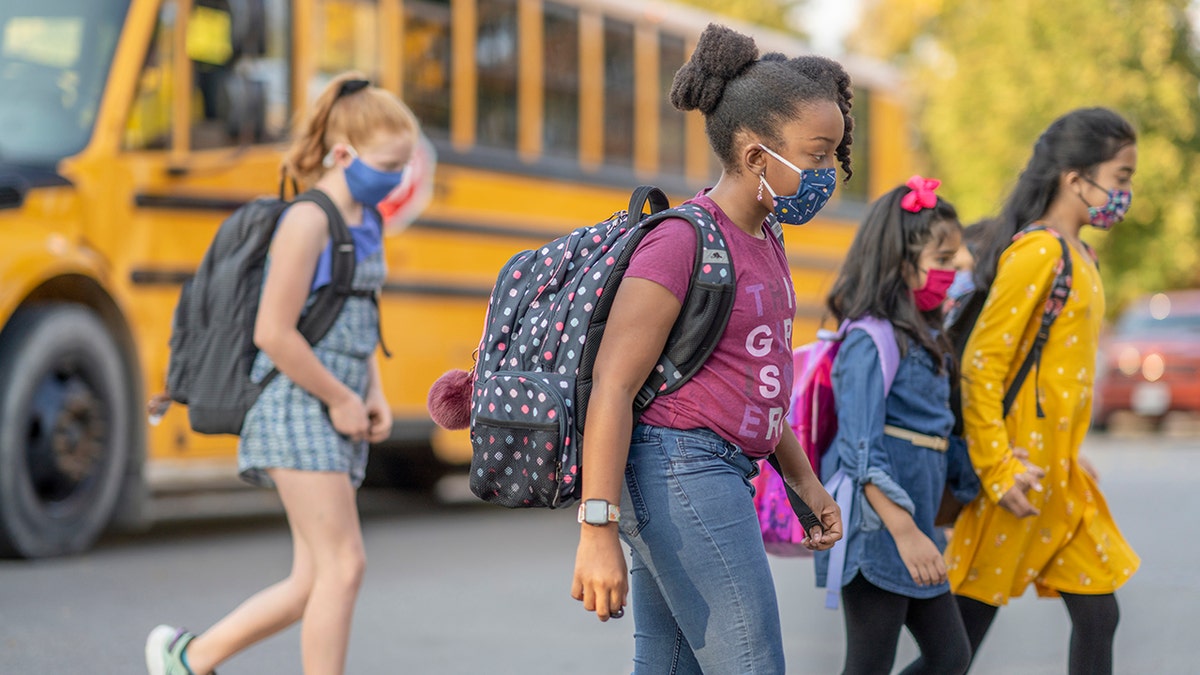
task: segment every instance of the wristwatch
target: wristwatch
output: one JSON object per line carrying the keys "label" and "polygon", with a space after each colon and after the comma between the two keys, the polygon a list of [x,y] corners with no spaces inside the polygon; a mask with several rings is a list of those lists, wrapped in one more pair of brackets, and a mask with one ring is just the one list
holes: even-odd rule
{"label": "wristwatch", "polygon": [[602,499],[589,499],[582,501],[579,507],[577,519],[579,523],[585,523],[595,526],[601,526],[611,523],[620,522],[620,510],[618,506]]}

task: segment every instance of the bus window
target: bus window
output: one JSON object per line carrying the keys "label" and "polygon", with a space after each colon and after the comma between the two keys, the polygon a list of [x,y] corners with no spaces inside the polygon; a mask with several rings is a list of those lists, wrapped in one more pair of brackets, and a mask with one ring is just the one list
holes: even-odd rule
{"label": "bus window", "polygon": [[517,13],[516,0],[478,0],[478,27],[476,49],[478,76],[477,142],[481,145],[509,149],[516,148],[517,86]]}
{"label": "bus window", "polygon": [[675,74],[687,60],[685,40],[677,36],[668,34],[661,34],[659,45],[659,78],[660,88],[659,103],[660,109],[659,132],[660,147],[659,168],[664,174],[683,175],[685,167],[685,150],[686,138],[684,113],[674,108],[669,99],[669,93]]}
{"label": "bus window", "polygon": [[432,137],[444,137],[449,135],[450,116],[449,109],[451,77],[450,0],[404,0],[405,43],[403,49],[403,98],[421,122],[423,132]]}
{"label": "bus window", "polygon": [[544,65],[545,69],[544,118],[544,150],[547,155],[574,159],[578,157],[579,116],[579,12],[576,8],[549,2],[544,6]]}
{"label": "bus window", "polygon": [[5,161],[45,165],[81,150],[90,138],[120,30],[129,4],[128,0],[92,0],[88,2],[47,2],[40,0],[8,0],[0,4],[0,154]]}
{"label": "bus window", "polygon": [[138,83],[137,93],[127,118],[123,146],[127,150],[165,149],[170,145],[171,123],[171,70],[174,22],[176,7],[174,2],[167,2],[161,8],[157,24],[144,60]]}
{"label": "bus window", "polygon": [[[290,114],[289,10],[287,0],[243,3],[241,12],[232,13],[226,0],[196,0],[188,24],[185,50],[193,68],[191,131],[191,149],[206,149],[276,141],[286,137]],[[170,144],[173,85],[172,81],[173,35],[177,3],[170,1],[164,3],[138,79],[138,90],[126,122],[123,147],[128,150],[164,149]]]}
{"label": "bus window", "polygon": [[316,51],[316,70],[313,81],[308,84],[309,99],[315,98],[332,78],[348,70],[356,70],[363,73],[374,82],[378,82],[379,47],[378,43],[379,27],[377,0],[317,0],[316,23],[316,32],[313,43]]}
{"label": "bus window", "polygon": [[286,3],[281,0],[241,2],[234,12],[228,0],[195,0],[187,27],[186,49],[193,66],[193,111],[190,137],[193,150],[276,141],[286,136],[289,104],[287,17]]}
{"label": "bus window", "polygon": [[604,156],[605,164],[630,167],[633,161],[633,127],[635,119],[634,52],[634,32],[632,24],[607,18],[604,22],[604,52],[605,74],[604,97]]}

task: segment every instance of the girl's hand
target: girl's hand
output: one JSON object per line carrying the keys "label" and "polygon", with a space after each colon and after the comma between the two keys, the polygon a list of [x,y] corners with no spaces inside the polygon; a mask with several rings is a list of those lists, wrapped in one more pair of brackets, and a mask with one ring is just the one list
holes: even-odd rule
{"label": "girl's hand", "polygon": [[329,414],[331,422],[337,432],[356,442],[367,440],[370,427],[367,407],[359,397],[350,391],[346,396],[342,397],[337,404],[329,406]]}
{"label": "girl's hand", "polygon": [[387,440],[390,436],[393,424],[393,418],[389,403],[378,388],[369,392],[366,403],[366,411],[369,423],[367,438],[371,443],[378,443]]}
{"label": "girl's hand", "polygon": [[804,503],[809,506],[820,521],[822,526],[812,528],[804,541],[805,547],[811,550],[829,550],[843,535],[843,527],[840,509],[833,497],[829,494],[819,482],[814,481],[804,487],[804,491],[797,491]]}
{"label": "girl's hand", "polygon": [[1040,481],[1045,475],[1045,470],[1029,461],[1029,451],[1019,447],[1012,447],[1013,457],[1017,459],[1025,466],[1026,471],[1014,476],[1014,484],[998,501],[999,505],[1019,518],[1038,515],[1040,511],[1032,505],[1025,493],[1030,489],[1040,493],[1044,489]]}
{"label": "girl's hand", "polygon": [[901,557],[914,581],[919,585],[927,586],[943,583],[948,579],[944,558],[934,542],[916,527],[913,526],[894,538]]}
{"label": "girl's hand", "polygon": [[594,611],[601,622],[623,616],[628,590],[628,574],[625,558],[619,542],[616,523],[597,527],[583,523],[576,559],[571,595],[574,599],[582,601],[585,611]]}
{"label": "girl's hand", "polygon": [[[1015,485],[1006,492],[997,502],[1000,506],[1019,518],[1023,518],[1038,515],[1040,512],[1029,500],[1025,495],[1025,490],[1019,480]],[[1026,474],[1019,474],[1023,476]]]}

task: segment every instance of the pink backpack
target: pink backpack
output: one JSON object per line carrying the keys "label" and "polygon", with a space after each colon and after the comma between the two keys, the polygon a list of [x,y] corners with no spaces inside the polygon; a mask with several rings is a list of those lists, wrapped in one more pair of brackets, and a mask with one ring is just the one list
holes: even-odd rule
{"label": "pink backpack", "polygon": [[[837,418],[832,383],[832,367],[843,340],[855,328],[863,329],[870,335],[879,354],[884,377],[884,395],[889,393],[899,365],[899,351],[891,322],[872,317],[864,317],[854,321],[844,322],[837,332],[819,331],[816,341],[798,347],[793,351],[794,377],[789,422],[816,474],[821,476],[821,459],[831,446],[837,432]],[[771,554],[788,557],[812,554],[803,544],[806,534],[789,502],[782,477],[767,461],[760,462],[760,473],[753,481],[756,492],[754,501],[766,550]]]}

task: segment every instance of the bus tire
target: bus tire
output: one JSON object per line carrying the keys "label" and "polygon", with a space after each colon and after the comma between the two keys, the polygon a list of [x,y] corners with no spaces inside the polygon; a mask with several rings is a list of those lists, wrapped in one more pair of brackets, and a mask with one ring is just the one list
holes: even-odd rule
{"label": "bus tire", "polygon": [[0,335],[0,556],[38,558],[78,553],[89,548],[108,525],[120,493],[130,455],[132,417],[120,348],[97,315],[82,306],[61,304],[19,309]]}

